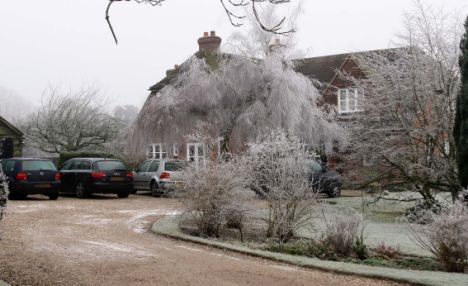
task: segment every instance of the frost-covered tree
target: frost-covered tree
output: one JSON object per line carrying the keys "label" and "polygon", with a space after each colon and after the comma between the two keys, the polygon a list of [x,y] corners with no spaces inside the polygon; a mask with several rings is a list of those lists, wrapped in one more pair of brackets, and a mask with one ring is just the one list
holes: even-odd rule
{"label": "frost-covered tree", "polygon": [[33,110],[31,104],[26,101],[27,100],[15,92],[8,89],[0,86],[0,115],[6,119],[16,124],[18,123],[30,114]]}
{"label": "frost-covered tree", "polygon": [[136,135],[131,136],[140,142],[139,148],[150,142],[150,138],[159,142],[177,142],[177,138],[191,133],[199,121],[210,125],[214,136],[221,136],[227,148],[237,151],[247,142],[255,141],[262,131],[268,128],[280,128],[289,134],[299,136],[311,145],[331,149],[334,141],[341,138],[340,129],[332,120],[317,104],[320,95],[308,78],[294,71],[293,63],[277,55],[273,55],[261,61],[235,56],[218,55],[216,59],[216,67],[211,66],[204,58],[193,57],[181,68],[183,69],[174,84],[167,86],[156,95],[148,99],[137,121]]}
{"label": "frost-covered tree", "polygon": [[434,191],[450,191],[455,199],[459,191],[453,133],[453,126],[455,118],[455,103],[459,88],[459,70],[458,66],[460,29],[454,17],[433,10],[417,1],[417,11],[406,16],[406,30],[401,36],[403,48],[363,54],[356,56],[359,63],[366,73],[366,77],[359,79],[347,78],[365,93],[362,103],[364,112],[356,116],[360,119],[354,127],[351,152],[359,159],[365,158],[373,164],[372,170],[377,173],[376,178],[389,178],[410,185],[428,201],[435,201]]}
{"label": "frost-covered tree", "polygon": [[41,106],[25,123],[24,130],[27,141],[33,146],[45,152],[51,153],[70,152],[102,149],[104,144],[113,140],[118,133],[120,126],[115,118],[108,113],[102,100],[102,96],[98,90],[94,88],[87,88],[74,92],[64,93],[55,88],[50,88],[44,92]]}
{"label": "frost-covered tree", "polygon": [[136,118],[138,114],[139,108],[133,105],[124,105],[122,106],[116,106],[113,111],[113,115],[123,126],[127,127],[131,125]]}
{"label": "frost-covered tree", "polygon": [[465,32],[460,44],[461,53],[459,61],[459,64],[461,72],[461,87],[457,102],[457,109],[454,132],[455,142],[454,142],[457,152],[458,169],[459,173],[458,176],[462,187],[467,188],[468,186],[468,16],[464,24]]}
{"label": "frost-covered tree", "polygon": [[156,94],[149,97],[141,111],[130,136],[131,141],[130,146],[135,151],[143,150],[151,142],[173,143],[190,134],[201,124],[208,126],[213,138],[220,137],[224,151],[240,152],[248,142],[254,142],[266,129],[280,129],[290,135],[297,136],[314,148],[320,148],[330,151],[336,143],[343,141],[343,131],[333,120],[332,116],[325,112],[318,104],[320,94],[308,78],[294,70],[294,62],[285,58],[280,49],[278,51],[261,60],[229,54],[210,54],[202,51],[192,57],[180,67],[176,79]]}

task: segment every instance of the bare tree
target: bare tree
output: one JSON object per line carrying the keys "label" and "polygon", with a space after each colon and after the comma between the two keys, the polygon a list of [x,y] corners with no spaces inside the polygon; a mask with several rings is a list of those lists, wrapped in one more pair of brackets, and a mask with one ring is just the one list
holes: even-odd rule
{"label": "bare tree", "polygon": [[416,1],[416,12],[406,16],[406,30],[401,36],[403,48],[355,55],[356,60],[366,73],[366,77],[357,79],[344,75],[347,79],[355,84],[361,95],[359,108],[365,111],[357,115],[358,123],[350,128],[354,130],[351,150],[355,158],[368,161],[375,173],[375,179],[397,179],[402,183],[411,185],[426,201],[435,202],[434,191],[451,191],[455,200],[460,189],[458,182],[452,131],[455,117],[455,104],[460,84],[458,62],[459,50],[458,45],[462,30],[455,18],[433,10]]}
{"label": "bare tree", "polygon": [[85,88],[76,92],[61,93],[57,88],[50,88],[44,92],[41,107],[32,115],[28,119],[24,127],[27,140],[35,147],[43,151],[51,153],[57,153],[68,151],[98,150],[102,148],[104,143],[111,141],[118,133],[119,125],[113,116],[107,113],[105,105],[101,100],[102,96],[98,90],[94,88]]}
{"label": "bare tree", "polygon": [[[233,26],[238,27],[243,25],[243,21],[246,16],[244,13],[246,7],[250,7],[251,13],[260,27],[265,31],[275,34],[289,34],[294,32],[294,29],[290,29],[284,30],[283,27],[287,18],[283,18],[273,24],[269,23],[264,23],[260,16],[261,10],[260,6],[267,4],[276,6],[282,4],[290,3],[292,0],[220,0],[220,3],[224,9],[227,15],[229,20]],[[116,44],[118,44],[117,38],[110,20],[109,12],[113,2],[130,1],[132,0],[110,0],[106,10],[106,19]],[[159,6],[167,0],[134,0],[135,2],[151,4],[153,6]]]}

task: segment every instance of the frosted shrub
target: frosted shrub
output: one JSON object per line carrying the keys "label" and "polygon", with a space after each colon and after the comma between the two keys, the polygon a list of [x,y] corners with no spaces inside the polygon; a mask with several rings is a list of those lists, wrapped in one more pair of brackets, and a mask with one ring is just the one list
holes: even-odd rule
{"label": "frosted shrub", "polygon": [[337,214],[333,215],[329,215],[326,218],[324,214],[325,228],[322,239],[324,244],[326,245],[336,254],[343,257],[349,257],[354,252],[361,258],[365,258],[366,254],[366,248],[363,241],[364,221],[362,215],[358,214]]}
{"label": "frosted shrub", "polygon": [[245,217],[247,196],[242,176],[240,176],[238,171],[239,165],[236,161],[225,162],[217,161],[218,162],[208,161],[203,164],[193,164],[185,171],[186,177],[186,184],[185,189],[181,196],[182,201],[186,207],[188,212],[194,221],[201,236],[212,236],[219,237],[221,227],[227,222],[239,229],[242,237],[242,231],[243,221]]}
{"label": "frosted shrub", "polygon": [[415,242],[421,247],[429,251],[435,255],[441,265],[446,271],[453,272],[464,272],[466,265],[466,261],[468,258],[468,212],[467,207],[458,202],[442,210],[440,214],[435,214],[430,211],[424,211],[419,217],[427,224],[409,225],[410,233]]}
{"label": "frosted shrub", "polygon": [[2,219],[4,210],[6,206],[8,194],[8,185],[6,181],[6,178],[3,173],[0,165],[0,220]]}
{"label": "frosted shrub", "polygon": [[250,165],[249,171],[251,187],[267,201],[269,207],[267,237],[274,237],[278,239],[280,243],[286,242],[294,237],[296,231],[308,221],[316,201],[316,195],[310,187],[306,166],[307,158],[311,156],[307,151],[305,146],[300,140],[295,137],[289,137],[283,132],[279,131],[277,132],[272,132],[256,144],[251,144],[249,154],[247,157]]}

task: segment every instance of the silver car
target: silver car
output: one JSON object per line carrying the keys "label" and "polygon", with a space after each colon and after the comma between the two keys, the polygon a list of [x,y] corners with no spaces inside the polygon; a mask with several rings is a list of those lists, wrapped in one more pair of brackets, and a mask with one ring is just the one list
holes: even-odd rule
{"label": "silver car", "polygon": [[173,189],[183,184],[184,180],[183,173],[184,168],[188,166],[188,162],[180,160],[156,159],[148,159],[139,165],[133,172],[134,187],[135,191],[141,190],[144,191],[150,191],[153,196],[158,196],[164,194]]}

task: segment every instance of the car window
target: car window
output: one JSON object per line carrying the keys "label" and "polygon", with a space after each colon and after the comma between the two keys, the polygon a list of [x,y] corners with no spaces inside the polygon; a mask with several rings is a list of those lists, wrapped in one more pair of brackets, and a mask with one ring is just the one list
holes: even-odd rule
{"label": "car window", "polygon": [[82,161],[75,161],[73,165],[73,169],[80,170],[90,170],[91,168],[91,163],[88,161],[80,160]]}
{"label": "car window", "polygon": [[168,171],[183,171],[188,165],[187,163],[183,162],[166,162],[165,165],[165,170]]}
{"label": "car window", "polygon": [[72,163],[71,167],[69,168],[72,170],[79,170],[79,168],[81,161],[77,160],[74,160]]}
{"label": "car window", "polygon": [[70,161],[66,161],[62,167],[61,170],[70,170],[71,166],[73,162],[72,160],[68,160]]}
{"label": "car window", "polygon": [[144,162],[138,167],[136,171],[139,172],[145,172],[149,169],[148,168],[152,162],[153,161],[146,161]]}
{"label": "car window", "polygon": [[322,172],[323,170],[323,168],[321,164],[314,160],[312,160],[307,162],[307,165],[312,171],[317,172]]}
{"label": "car window", "polygon": [[22,161],[22,170],[25,171],[56,171],[56,167],[55,166],[51,161],[39,160],[28,160],[26,161]]}
{"label": "car window", "polygon": [[115,161],[107,160],[105,161],[97,161],[95,165],[97,170],[103,171],[120,170],[127,170],[126,166],[121,162],[119,161]]}
{"label": "car window", "polygon": [[2,170],[5,172],[13,172],[14,170],[15,165],[15,161],[11,160],[6,160],[1,162]]}
{"label": "car window", "polygon": [[159,168],[159,161],[153,161],[149,169],[148,168],[148,172],[157,172]]}

